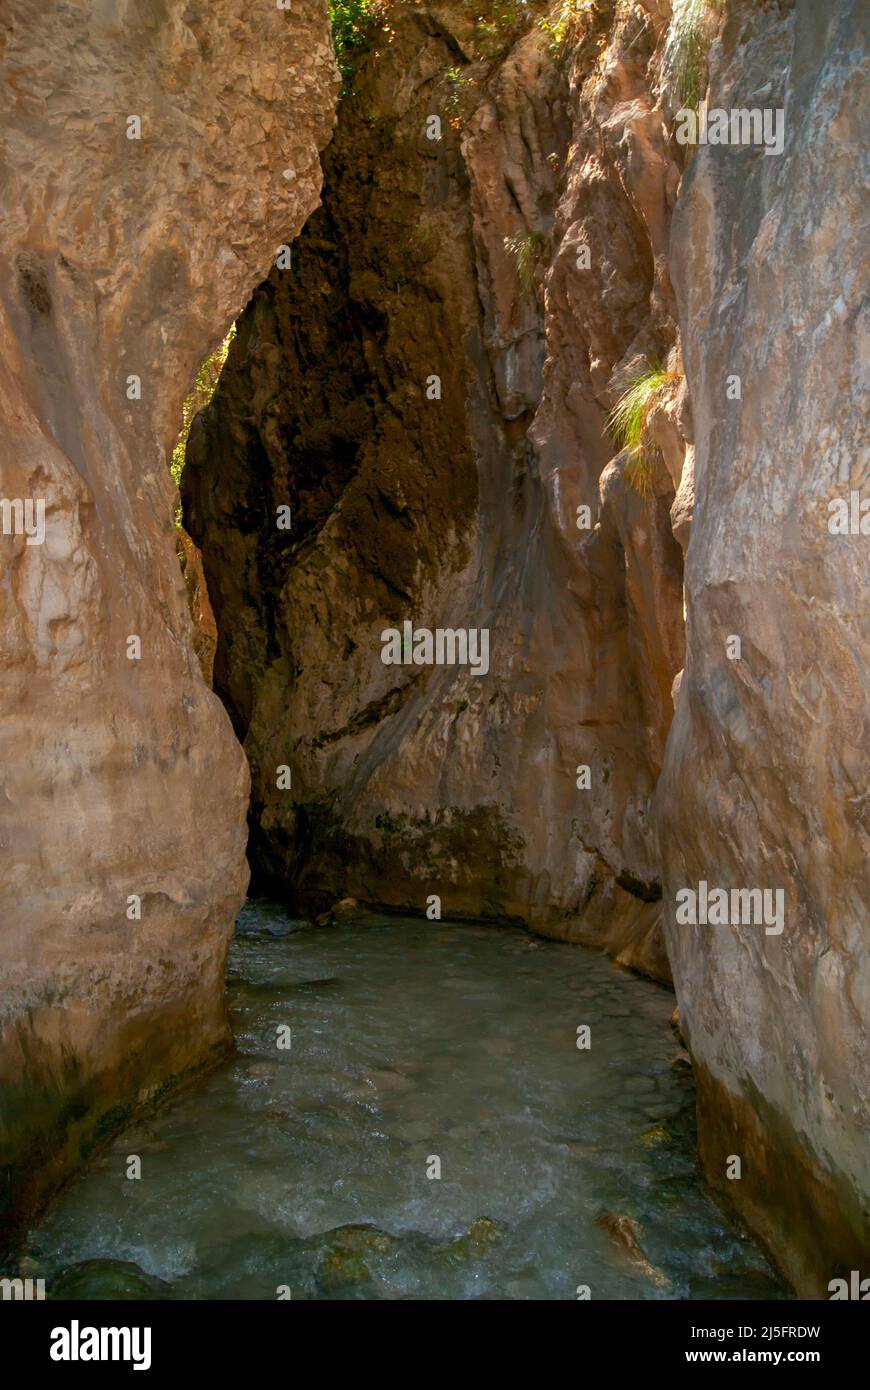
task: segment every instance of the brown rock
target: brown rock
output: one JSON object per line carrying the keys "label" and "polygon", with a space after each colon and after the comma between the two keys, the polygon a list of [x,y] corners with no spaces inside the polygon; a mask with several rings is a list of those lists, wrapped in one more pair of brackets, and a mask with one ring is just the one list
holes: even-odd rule
{"label": "brown rock", "polygon": [[670,1281],[663,1271],[652,1264],[643,1251],[639,1243],[640,1231],[637,1221],[627,1215],[609,1211],[601,1214],[596,1220],[596,1225],[610,1238],[613,1248],[623,1262],[632,1269],[650,1279],[660,1287],[670,1287]]}
{"label": "brown rock", "polygon": [[[673,224],[671,260],[684,324],[683,352],[694,417],[696,498],[686,562],[687,658],[656,804],[665,864],[665,928],[684,1028],[699,1081],[699,1135],[708,1176],[766,1243],[801,1295],[818,1298],[839,1268],[860,1268],[870,1249],[870,1184],[866,1146],[870,1123],[870,894],[866,732],[870,724],[870,572],[867,536],[830,534],[828,501],[853,489],[866,497],[870,480],[861,458],[865,393],[860,377],[865,349],[856,302],[866,279],[865,200],[854,173],[868,86],[862,7],[844,0],[821,6],[802,1],[792,8],[729,5],[720,41],[712,51],[715,103],[729,109],[761,89],[765,108],[786,110],[785,147],[779,157],[744,148],[698,149],[688,169]],[[703,880],[711,887],[782,890],[782,932],[742,921],[720,927],[677,923],[676,893]],[[742,1158],[741,1181],[725,1179],[729,1154]],[[729,660],[725,644],[731,634],[741,638],[741,658]],[[727,378],[741,377],[741,400],[727,399]]]}
{"label": "brown rock", "polygon": [[217,641],[217,628],[208,594],[199,550],[184,530],[179,528],[177,540],[177,552],[187,592],[188,607],[194,626],[194,647],[200,666],[203,679],[208,686],[212,686],[214,657]]}
{"label": "brown rock", "polygon": [[331,908],[316,917],[316,924],[322,926],[335,925],[352,919],[359,912],[359,904],[355,898],[345,898],[333,904]]}
{"label": "brown rock", "polygon": [[[324,10],[162,0],[96,5],[83,0],[9,0],[3,10],[0,73],[4,102],[3,222],[0,231],[0,492],[4,498],[45,501],[45,543],[28,546],[23,535],[0,535],[0,762],[2,1036],[0,1040],[0,1222],[8,1228],[136,1105],[214,1054],[228,1042],[222,979],[228,940],[248,879],[244,855],[249,773],[223,708],[204,682],[175,549],[175,493],[167,462],[193,376],[273,261],[276,245],[297,231],[319,200],[319,151],[329,135],[337,80]],[[292,95],[303,57],[310,82]],[[140,659],[127,659],[131,634],[141,641]]]}
{"label": "brown rock", "polygon": [[[435,891],[449,915],[520,919],[551,936],[592,941],[657,978],[669,978],[660,925],[658,854],[648,816],[672,712],[671,683],[683,664],[682,561],[669,516],[683,461],[684,390],[659,412],[655,442],[664,459],[649,498],[628,484],[604,427],[627,367],[669,352],[676,337],[666,259],[667,217],[677,181],[652,88],[664,22],[650,18],[611,34],[608,80],[592,81],[608,19],[588,13],[569,63],[560,62],[537,25],[506,39],[496,62],[478,61],[461,5],[439,5],[436,27],[417,6],[393,5],[391,45],[361,63],[326,160],[324,205],[297,242],[295,278],[273,273],[244,314],[218,392],[191,430],[184,486],[186,524],[200,546],[220,632],[214,677],[251,762],[253,781],[252,861],[257,870],[315,898],[338,890],[420,911]],[[384,666],[380,633],[407,620],[419,627],[486,627],[493,659],[485,676],[460,667]],[[271,521],[280,503],[293,504],[294,533],[277,542]],[[426,117],[434,109],[445,117],[441,141],[425,140]],[[293,796],[276,788],[274,769],[292,765]],[[577,269],[577,248],[585,240],[594,250],[594,271]],[[577,531],[576,509],[589,504],[591,529]],[[441,377],[441,400],[425,395],[431,373]],[[470,58],[455,83],[456,43]],[[576,786],[580,764],[590,767],[591,788]]]}

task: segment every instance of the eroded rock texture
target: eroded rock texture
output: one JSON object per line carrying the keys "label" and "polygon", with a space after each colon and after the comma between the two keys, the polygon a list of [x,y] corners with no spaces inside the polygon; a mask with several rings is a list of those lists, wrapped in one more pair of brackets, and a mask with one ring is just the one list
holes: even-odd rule
{"label": "eroded rock texture", "polygon": [[[867,749],[870,708],[868,535],[830,533],[831,499],[868,494],[862,431],[867,369],[865,201],[855,162],[866,143],[866,5],[843,3],[769,7],[761,18],[750,4],[731,5],[712,56],[711,104],[739,108],[760,90],[765,105],[785,109],[786,143],[781,158],[742,148],[699,150],[686,177],[674,222],[671,262],[678,288],[697,449],[697,500],[686,566],[688,655],[658,797],[668,910],[667,942],[683,1019],[700,1079],[700,1137],[708,1172],[768,1243],[800,1292],[824,1296],[833,1274],[866,1267],[870,1241],[870,1000]],[[726,887],[784,890],[784,930],[777,936],[758,926],[677,926],[672,908],[678,889],[702,880]],[[742,1155],[741,1181],[724,1180],[729,1154]],[[726,400],[726,377],[741,376],[742,400]],[[742,658],[728,661],[725,644],[732,634],[741,638]]]}
{"label": "eroded rock texture", "polygon": [[[463,6],[394,6],[358,70],[325,159],[324,204],[295,244],[292,270],[275,270],[244,314],[213,404],[193,424],[183,485],[186,524],[201,547],[219,628],[215,678],[252,765],[251,859],[255,869],[314,898],[344,895],[419,910],[437,893],[445,914],[519,918],[548,934],[597,940],[652,973],[664,975],[657,856],[648,816],[672,709],[671,684],[683,661],[681,555],[668,517],[687,446],[676,405],[661,432],[668,445],[646,496],[629,484],[604,427],[627,369],[673,349],[676,335],[666,257],[668,215],[679,179],[651,88],[667,23],[657,12],[597,5],[563,46],[532,22],[484,42]],[[419,627],[489,629],[491,669],[383,665],[381,631],[407,620]],[[292,532],[275,528],[280,505],[293,506]],[[279,766],[292,769],[292,791],[276,786]],[[429,116],[441,116],[441,139],[426,138]],[[441,399],[426,395],[431,375],[441,377]],[[590,787],[577,788],[579,766],[590,767]],[[592,268],[581,268],[580,243],[589,244]],[[577,529],[579,506],[589,507],[589,526]]]}
{"label": "eroded rock texture", "polygon": [[[325,202],[295,246],[293,272],[273,272],[247,309],[219,391],[192,431],[185,517],[200,544],[219,626],[216,679],[252,765],[251,855],[255,870],[310,898],[354,897],[419,910],[437,892],[445,913],[520,918],[539,931],[598,942],[626,961],[664,978],[663,925],[699,1081],[702,1150],[709,1175],[764,1240],[800,1292],[824,1293],[833,1274],[866,1264],[868,1237],[866,746],[867,721],[866,536],[830,534],[828,501],[867,489],[858,460],[862,250],[856,165],[865,88],[858,5],[732,1],[708,11],[712,106],[785,109],[785,152],[710,146],[691,155],[673,142],[675,40],[666,3],[592,4],[561,46],[533,24],[482,40],[460,5],[398,6],[358,72],[326,159]],[[490,629],[490,672],[381,664],[381,632],[407,618],[417,626]],[[657,450],[645,486],[610,442],[605,419],[633,371],[657,360],[676,374],[648,421]],[[703,880],[727,888],[784,889],[785,930],[679,925],[676,893]],[[275,529],[276,508],[290,504],[293,531]],[[445,122],[441,141],[424,138],[430,114]],[[742,1178],[725,1181],[728,1156],[741,1157]],[[425,395],[431,373],[442,377],[442,400]],[[292,769],[292,790],[275,785],[279,766]],[[743,653],[732,662],[725,641],[736,635]],[[687,551],[685,652],[682,557]],[[577,530],[583,505],[594,525]]]}
{"label": "eroded rock texture", "polygon": [[[139,1101],[209,1057],[227,1038],[222,979],[227,942],[247,881],[243,832],[249,773],[223,708],[201,677],[176,551],[173,486],[166,463],[193,374],[273,261],[276,246],[294,235],[319,200],[319,150],[330,133],[337,82],[324,4],[243,6],[228,0],[9,0],[0,16],[0,74],[4,111],[0,253],[0,487],[3,499],[45,502],[45,542],[32,545],[10,525],[0,539],[0,767],[0,979],[0,1145],[3,1167],[0,1210],[6,1229]],[[141,659],[128,659],[128,637],[141,641]],[[127,139],[133,115],[141,120],[141,139]]]}

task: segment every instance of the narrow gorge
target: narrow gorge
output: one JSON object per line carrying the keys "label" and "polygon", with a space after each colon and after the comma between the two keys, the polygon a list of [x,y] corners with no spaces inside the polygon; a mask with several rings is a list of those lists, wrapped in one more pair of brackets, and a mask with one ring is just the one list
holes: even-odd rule
{"label": "narrow gorge", "polygon": [[[111,1212],[114,1234],[90,1253],[141,1263],[128,1297],[238,1297],[238,1270],[283,1268],[300,1297],[573,1297],[585,1274],[565,1272],[590,1220],[594,1297],[828,1297],[832,1280],[870,1269],[870,1086],[868,468],[862,425],[867,376],[865,202],[867,7],[863,0],[465,0],[240,6],[236,0],[13,0],[0,18],[0,84],[6,93],[0,274],[2,480],[0,906],[0,1246],[73,1290],[94,1211]],[[192,1222],[187,1256],[155,1213],[133,1228],[110,1165],[152,1144],[174,1230]],[[395,1174],[440,1152],[436,1113],[461,1159],[432,1223]],[[204,1133],[214,1155],[196,1190],[225,1190],[241,1255],[214,1254],[221,1219],[182,1175]],[[519,1180],[530,1162],[564,1198],[561,1220]],[[288,1081],[273,1039],[291,1021],[305,1080]],[[25,498],[43,503],[44,540],[22,526]],[[381,1109],[368,1139],[354,1119],[373,1092]],[[278,1256],[263,1202],[295,1242]],[[694,1186],[692,1105],[705,1190]],[[87,1160],[88,1174],[42,1215]],[[504,1174],[480,1207],[487,1169]]]}

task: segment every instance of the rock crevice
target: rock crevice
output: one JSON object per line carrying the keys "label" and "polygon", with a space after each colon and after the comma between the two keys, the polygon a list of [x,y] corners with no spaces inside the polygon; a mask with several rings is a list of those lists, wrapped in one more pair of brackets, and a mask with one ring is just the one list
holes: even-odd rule
{"label": "rock crevice", "polygon": [[[461,5],[390,8],[390,36],[359,62],[326,157],[324,203],[295,244],[292,271],[276,269],[247,308],[213,402],[192,428],[183,487],[186,523],[200,546],[220,631],[215,676],[252,766],[251,858],[254,872],[315,903],[339,894],[421,912],[436,893],[446,913],[523,920],[547,934],[602,942],[636,966],[666,978],[656,885],[660,869],[648,814],[672,712],[671,685],[683,662],[681,556],[669,518],[685,450],[679,411],[663,417],[655,474],[644,494],[629,482],[604,428],[623,376],[648,356],[677,352],[672,293],[661,245],[678,180],[652,84],[667,25],[658,17],[619,20],[614,6],[595,7],[563,46],[534,21],[485,48]],[[405,666],[398,695],[395,668],[381,663],[382,632],[411,621],[415,629],[487,629],[490,668]],[[273,520],[282,503],[293,508],[293,533],[278,533]],[[292,796],[276,784],[279,766],[292,769]],[[592,247],[594,267],[581,269],[580,244]],[[589,767],[590,787],[578,789],[578,767]]]}

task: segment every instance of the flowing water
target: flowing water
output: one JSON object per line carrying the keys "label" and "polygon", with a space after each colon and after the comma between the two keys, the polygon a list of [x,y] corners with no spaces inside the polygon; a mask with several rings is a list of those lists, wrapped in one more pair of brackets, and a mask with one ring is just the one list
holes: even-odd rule
{"label": "flowing water", "polygon": [[[532,938],[519,930],[371,916],[362,924],[316,928],[290,918],[276,905],[257,900],[244,908],[232,947],[228,980],[238,1051],[216,1070],[116,1142],[73,1184],[29,1236],[26,1269],[46,1278],[49,1297],[161,1297],[191,1299],[359,1298],[574,1299],[585,1285],[594,1299],[783,1297],[785,1293],[757,1248],[731,1227],[705,1193],[696,1168],[691,1073],[673,1064],[679,1047],[668,1024],[674,1001],[667,992],[582,949]],[[141,1179],[127,1178],[129,1155],[141,1158]],[[591,1047],[578,1049],[578,1027],[591,1029]]]}

